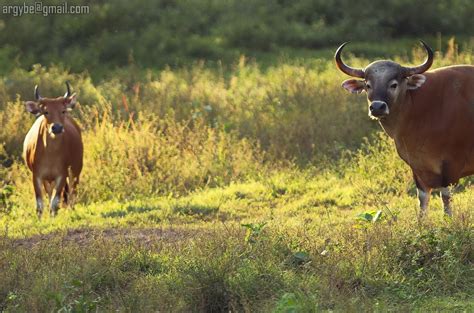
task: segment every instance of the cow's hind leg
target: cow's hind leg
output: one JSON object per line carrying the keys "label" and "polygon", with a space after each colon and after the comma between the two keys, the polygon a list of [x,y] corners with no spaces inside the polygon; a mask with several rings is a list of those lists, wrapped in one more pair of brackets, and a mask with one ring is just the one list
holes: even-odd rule
{"label": "cow's hind leg", "polygon": [[75,174],[71,168],[69,168],[68,171],[68,183],[67,181],[66,186],[68,189],[68,203],[70,208],[74,210],[74,206],[76,197],[76,189],[79,182],[79,174]]}
{"label": "cow's hind leg", "polygon": [[66,207],[68,205],[69,201],[69,186],[68,182],[66,182],[64,187],[63,194],[63,203]]}
{"label": "cow's hind leg", "polygon": [[61,198],[61,195],[64,188],[66,182],[66,178],[62,176],[57,178],[56,179],[54,183],[55,184],[53,189],[52,196],[50,204],[50,208],[51,216],[55,216],[57,213],[59,206]]}
{"label": "cow's hind leg", "polygon": [[452,216],[451,203],[451,192],[449,187],[444,187],[442,188],[441,189],[441,195],[443,203],[445,215]]}
{"label": "cow's hind leg", "polygon": [[52,187],[52,182],[45,180],[43,182],[44,191],[45,190],[49,200],[51,199],[52,189],[53,185]]}
{"label": "cow's hind leg", "polygon": [[42,218],[41,217],[43,210],[44,204],[43,206],[42,192],[41,187],[42,189],[42,181],[40,178],[33,174],[33,184],[35,193],[36,205],[36,211],[38,218]]}

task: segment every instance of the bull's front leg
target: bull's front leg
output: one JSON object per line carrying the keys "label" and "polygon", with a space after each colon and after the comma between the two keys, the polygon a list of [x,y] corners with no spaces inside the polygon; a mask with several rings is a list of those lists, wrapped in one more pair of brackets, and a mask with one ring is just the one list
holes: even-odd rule
{"label": "bull's front leg", "polygon": [[431,193],[431,189],[428,189],[424,190],[420,188],[417,188],[418,200],[419,198],[420,206],[420,211],[419,215],[421,219],[422,218],[426,215],[427,208],[428,209]]}
{"label": "bull's front leg", "polygon": [[42,189],[42,179],[33,173],[33,183],[35,195],[36,203],[36,211],[38,218],[42,218],[41,217],[43,210],[44,204],[43,206]]}
{"label": "bull's front leg", "polygon": [[445,214],[451,217],[452,216],[451,203],[451,197],[452,195],[449,187],[445,187],[441,188],[441,195],[443,203],[444,209]]}
{"label": "bull's front leg", "polygon": [[50,212],[51,216],[55,216],[57,213],[59,207],[60,201],[61,196],[66,182],[66,178],[64,174],[63,176],[57,177],[54,182],[54,187],[52,191],[51,199],[50,204]]}

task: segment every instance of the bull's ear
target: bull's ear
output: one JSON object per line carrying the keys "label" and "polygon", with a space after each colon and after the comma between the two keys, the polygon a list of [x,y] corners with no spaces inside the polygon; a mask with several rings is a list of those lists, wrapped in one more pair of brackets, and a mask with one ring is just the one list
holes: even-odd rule
{"label": "bull's ear", "polygon": [[67,109],[73,109],[75,107],[77,99],[77,95],[75,93],[69,97],[65,98],[64,102],[66,105]]}
{"label": "bull's ear", "polygon": [[361,93],[365,88],[365,83],[363,80],[349,79],[347,80],[346,80],[342,83],[342,87],[348,91],[352,93]]}
{"label": "bull's ear", "polygon": [[422,86],[425,82],[426,80],[426,76],[421,74],[416,74],[409,76],[407,79],[407,86],[409,90],[413,90],[418,88]]}
{"label": "bull's ear", "polygon": [[25,103],[25,107],[27,111],[33,114],[37,114],[41,112],[41,110],[38,103],[33,101],[28,101]]}

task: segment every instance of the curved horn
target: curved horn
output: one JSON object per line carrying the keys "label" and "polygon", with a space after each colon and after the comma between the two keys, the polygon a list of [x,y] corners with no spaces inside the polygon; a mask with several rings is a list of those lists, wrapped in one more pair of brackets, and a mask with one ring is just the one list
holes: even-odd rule
{"label": "curved horn", "polygon": [[349,42],[345,42],[338,48],[335,54],[335,61],[337,66],[340,70],[346,74],[351,76],[360,78],[364,78],[365,75],[363,69],[353,68],[347,65],[343,62],[341,58],[341,53],[344,46]]}
{"label": "curved horn", "polygon": [[41,100],[41,95],[40,97],[38,85],[35,85],[34,94],[36,100]]}
{"label": "curved horn", "polygon": [[424,41],[420,40],[421,43],[425,49],[427,53],[427,57],[424,63],[418,66],[412,67],[404,67],[404,73],[406,77],[409,76],[416,74],[420,74],[428,70],[431,66],[433,62],[434,56],[432,49],[427,45]]}
{"label": "curved horn", "polygon": [[66,81],[67,92],[65,93],[64,98],[68,98],[71,94],[70,87],[70,85],[68,81]]}

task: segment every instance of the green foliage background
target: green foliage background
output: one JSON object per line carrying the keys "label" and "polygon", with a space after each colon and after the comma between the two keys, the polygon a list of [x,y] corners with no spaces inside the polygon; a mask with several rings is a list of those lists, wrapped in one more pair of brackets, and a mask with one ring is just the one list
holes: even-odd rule
{"label": "green foliage background", "polygon": [[[376,42],[404,38],[433,38],[439,34],[445,35],[470,36],[474,27],[474,4],[469,0],[411,1],[404,0],[374,1],[364,0],[356,2],[345,0],[324,1],[240,0],[206,0],[152,1],[148,0],[128,1],[124,0],[102,1],[69,1],[68,5],[89,5],[90,14],[78,15],[52,15],[45,17],[40,14],[17,17],[7,14],[0,15],[0,68],[4,71],[20,66],[26,69],[39,62],[44,65],[61,64],[75,72],[90,71],[95,78],[110,75],[110,71],[133,63],[142,68],[162,68],[166,65],[181,66],[198,59],[231,63],[242,54],[260,59],[264,63],[274,55],[312,55],[314,49],[327,49],[322,53],[329,57],[333,48],[344,41],[351,40],[355,42]],[[369,49],[362,47],[358,49],[371,55],[399,54],[388,44]],[[43,1],[44,4],[60,4],[62,1]]]}
{"label": "green foliage background", "polygon": [[[331,57],[337,44],[352,39],[343,57],[352,65],[362,67],[378,57],[389,57],[406,65],[421,62],[425,56],[416,39],[425,38],[436,50],[434,67],[472,62],[474,4],[470,1],[272,1],[201,0],[189,1],[82,1],[67,3],[90,5],[90,15],[29,16],[0,15],[0,311],[13,312],[49,311],[80,312],[107,311],[305,312],[336,311],[472,311],[474,307],[473,191],[468,178],[462,181],[453,200],[454,218],[444,219],[440,201],[435,195],[426,221],[416,220],[418,208],[410,170],[399,158],[391,141],[368,116],[365,97],[348,94],[339,85],[347,77],[336,69]],[[36,83],[45,97],[64,95],[65,81],[70,81],[80,102],[71,114],[82,127],[85,146],[84,166],[75,210],[61,209],[58,217],[37,220],[30,174],[21,160],[22,141],[34,118],[24,110],[24,100],[31,100]]]}

